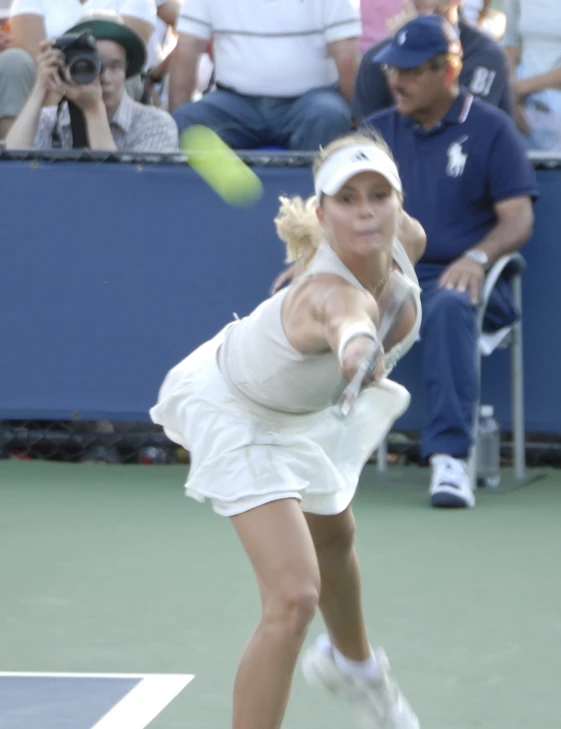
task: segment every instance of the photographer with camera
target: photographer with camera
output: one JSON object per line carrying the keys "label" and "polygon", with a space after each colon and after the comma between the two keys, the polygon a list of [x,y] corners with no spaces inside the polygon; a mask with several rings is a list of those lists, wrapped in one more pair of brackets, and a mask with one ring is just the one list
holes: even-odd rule
{"label": "photographer with camera", "polygon": [[[113,15],[109,17],[93,16],[76,25],[58,40],[43,41],[37,61],[37,80],[28,101],[9,132],[6,141],[7,149],[87,148],[100,151],[174,152],[178,150],[178,131],[172,118],[166,111],[134,102],[126,93],[125,80],[140,72],[146,61],[146,47],[141,37],[125,25],[120,17]],[[50,93],[55,93],[60,100],[58,106],[42,108]]]}

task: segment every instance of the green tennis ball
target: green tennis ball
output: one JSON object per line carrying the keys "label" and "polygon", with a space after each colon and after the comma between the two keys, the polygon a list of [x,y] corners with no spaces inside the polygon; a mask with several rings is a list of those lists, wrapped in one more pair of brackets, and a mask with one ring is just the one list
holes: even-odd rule
{"label": "green tennis ball", "polygon": [[181,137],[181,148],[186,155],[189,164],[223,200],[234,206],[248,206],[253,204],[261,198],[263,190],[261,180],[219,136],[209,128],[199,125],[194,125],[185,130]]}

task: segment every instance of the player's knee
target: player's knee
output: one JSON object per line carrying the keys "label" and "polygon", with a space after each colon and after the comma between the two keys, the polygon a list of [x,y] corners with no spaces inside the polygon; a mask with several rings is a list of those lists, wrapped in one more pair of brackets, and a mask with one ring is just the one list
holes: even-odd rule
{"label": "player's knee", "polygon": [[264,606],[264,620],[281,627],[283,631],[290,635],[300,635],[306,631],[314,616],[319,604],[320,588],[314,579],[297,581],[287,586],[278,585],[265,601]]}
{"label": "player's knee", "polygon": [[315,543],[316,549],[320,560],[345,558],[354,547],[356,530],[354,516],[349,512],[341,522],[331,531],[319,538],[316,538]]}

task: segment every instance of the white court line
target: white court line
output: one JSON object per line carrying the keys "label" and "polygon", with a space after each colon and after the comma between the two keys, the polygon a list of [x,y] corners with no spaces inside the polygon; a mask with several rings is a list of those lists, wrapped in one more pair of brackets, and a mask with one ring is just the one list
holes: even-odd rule
{"label": "white court line", "polygon": [[185,687],[194,677],[193,675],[153,675],[147,676],[117,703],[92,729],[145,729],[153,720]]}
{"label": "white court line", "polygon": [[40,673],[18,672],[0,672],[0,677],[55,678],[71,679],[76,678],[103,679],[140,679],[139,683],[134,687],[90,729],[145,729],[156,716],[196,677],[191,674],[114,674],[92,673]]}
{"label": "white court line", "polygon": [[186,674],[147,674],[125,673],[86,673],[46,672],[11,672],[0,672],[0,677],[32,677],[73,678],[80,678],[95,679],[99,678],[120,679],[144,679],[153,676],[169,676],[173,677],[181,675],[190,680],[194,679],[194,675]]}

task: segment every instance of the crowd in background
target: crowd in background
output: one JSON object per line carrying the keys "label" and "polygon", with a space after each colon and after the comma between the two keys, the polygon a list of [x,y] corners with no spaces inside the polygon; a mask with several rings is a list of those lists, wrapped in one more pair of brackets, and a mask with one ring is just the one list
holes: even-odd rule
{"label": "crowd in background", "polygon": [[[478,384],[474,358],[478,348],[477,311],[486,274],[499,258],[522,247],[533,234],[533,203],[539,193],[527,150],[561,151],[561,3],[557,0],[504,0],[502,13],[483,0],[267,0],[183,0],[12,0],[0,37],[0,133],[8,149],[88,147],[106,151],[175,152],[183,131],[197,123],[212,128],[234,149],[316,150],[355,128],[374,128],[382,135],[398,166],[403,183],[405,211],[422,224],[427,236],[426,252],[416,267],[422,290],[423,324],[420,343],[428,414],[422,437],[422,456],[432,463],[431,497],[436,505],[474,506],[466,462],[472,441]],[[99,65],[92,79],[77,78],[84,68],[70,65],[68,53],[53,42],[69,32],[78,35],[89,31]],[[506,277],[496,285],[484,325],[494,334],[508,331],[518,317]],[[111,432],[114,426],[106,421],[91,425],[96,431]]]}
{"label": "crowd in background", "polygon": [[[60,146],[72,146],[67,113],[54,113],[62,95],[90,108],[111,94],[113,103],[105,104],[107,121],[88,121],[89,147],[168,152],[178,148],[179,133],[192,124],[202,123],[215,129],[232,147],[240,149],[273,148],[299,150],[315,149],[360,123],[367,115],[394,103],[374,51],[418,13],[441,13],[453,23],[464,48],[462,82],[474,93],[512,116],[529,149],[561,150],[561,4],[556,0],[367,0],[312,0],[306,3],[205,0],[0,0],[0,138],[9,147],[51,147],[55,122]],[[64,62],[60,53],[53,53],[49,42],[101,15],[120,22],[142,40],[146,51],[140,68],[131,73],[130,58],[121,78],[105,64],[97,97],[79,94],[53,81],[52,67]],[[160,114],[141,113],[136,104],[160,109]],[[459,18],[449,15],[459,4]],[[137,131],[141,125],[150,130],[148,134]],[[172,116],[178,135],[170,124]]]}

